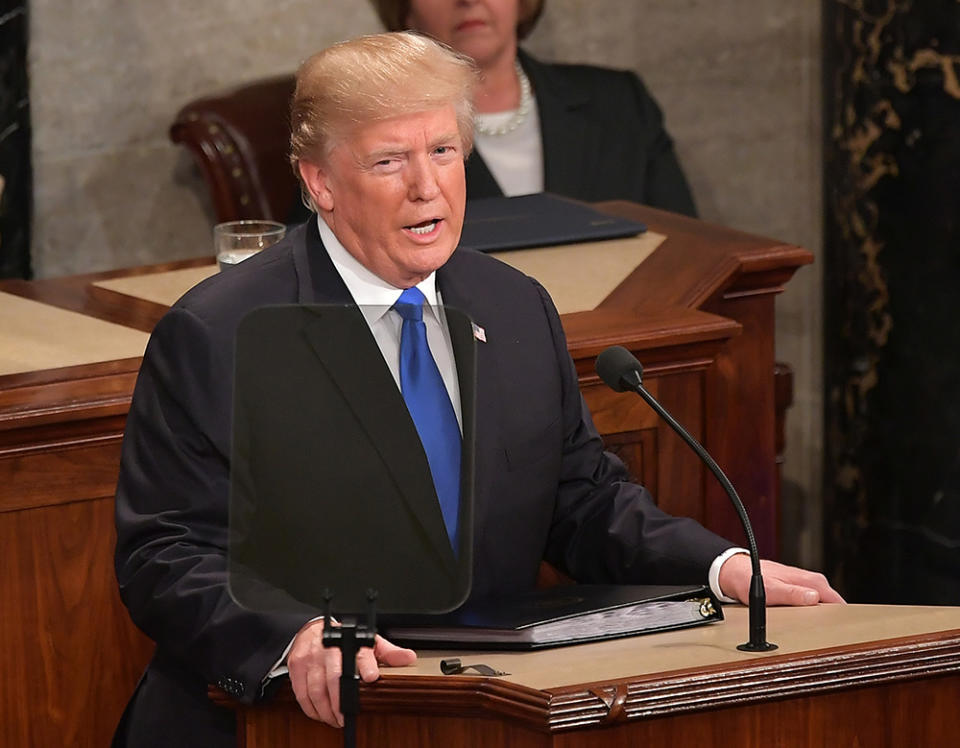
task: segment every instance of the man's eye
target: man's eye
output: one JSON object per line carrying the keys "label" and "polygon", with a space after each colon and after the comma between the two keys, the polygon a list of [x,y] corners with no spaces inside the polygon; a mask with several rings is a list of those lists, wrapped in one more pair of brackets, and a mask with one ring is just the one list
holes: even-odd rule
{"label": "man's eye", "polygon": [[386,158],[374,162],[372,168],[378,172],[392,172],[397,170],[400,166],[400,160],[396,158]]}
{"label": "man's eye", "polygon": [[443,146],[439,146],[435,148],[434,153],[438,155],[445,155],[451,153],[455,150],[453,146],[445,145]]}

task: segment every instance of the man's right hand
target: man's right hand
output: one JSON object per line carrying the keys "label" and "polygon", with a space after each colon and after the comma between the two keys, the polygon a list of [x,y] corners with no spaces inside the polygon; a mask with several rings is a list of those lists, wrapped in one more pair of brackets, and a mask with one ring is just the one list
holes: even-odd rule
{"label": "man's right hand", "polygon": [[[336,727],[343,727],[343,717],[339,709],[340,676],[342,672],[342,653],[337,647],[325,648],[322,643],[323,620],[316,620],[305,625],[295,637],[287,657],[287,665],[293,690],[299,704],[307,716]],[[378,635],[373,649],[361,648],[357,655],[357,670],[363,682],[373,682],[379,678],[379,664],[391,666],[403,666],[413,664],[417,658],[413,650],[398,647]]]}

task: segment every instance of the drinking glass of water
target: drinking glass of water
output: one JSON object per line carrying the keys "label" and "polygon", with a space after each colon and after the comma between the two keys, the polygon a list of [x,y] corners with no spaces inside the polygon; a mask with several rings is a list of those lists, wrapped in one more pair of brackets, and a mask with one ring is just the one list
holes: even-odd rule
{"label": "drinking glass of water", "polygon": [[214,242],[218,266],[221,272],[230,268],[283,238],[286,228],[282,223],[266,220],[241,220],[217,224],[214,228]]}

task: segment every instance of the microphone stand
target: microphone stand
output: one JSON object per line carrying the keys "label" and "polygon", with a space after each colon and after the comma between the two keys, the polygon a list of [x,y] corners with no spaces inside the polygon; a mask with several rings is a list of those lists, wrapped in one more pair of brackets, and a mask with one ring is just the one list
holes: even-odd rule
{"label": "microphone stand", "polygon": [[333,594],[328,590],[324,590],[324,627],[322,635],[322,643],[324,647],[335,647],[340,649],[342,654],[342,670],[340,678],[340,710],[344,717],[343,736],[343,748],[356,748],[356,723],[359,710],[359,675],[356,670],[356,656],[360,647],[374,647],[376,634],[376,607],[377,591],[368,588],[367,595],[367,621],[365,625],[352,618],[347,618],[338,626],[332,626],[330,611]]}
{"label": "microphone stand", "polygon": [[739,650],[751,652],[765,652],[775,650],[778,646],[766,640],[766,612],[765,591],[761,573],[759,555],[752,527],[744,507],[732,484],[714,460],[700,444],[684,429],[642,385],[641,369],[635,369],[629,373],[621,375],[620,383],[641,396],[695,452],[705,463],[723,487],[734,506],[746,535],[750,552],[752,572],[749,594],[749,641],[737,646]]}

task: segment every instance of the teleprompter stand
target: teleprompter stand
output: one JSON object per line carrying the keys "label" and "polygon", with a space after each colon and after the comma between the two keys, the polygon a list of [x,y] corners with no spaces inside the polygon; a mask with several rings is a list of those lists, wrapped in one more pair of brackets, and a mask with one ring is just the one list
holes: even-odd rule
{"label": "teleprompter stand", "polygon": [[[469,596],[473,560],[474,418],[464,419],[458,534],[462,551],[454,553],[437,498],[432,474],[409,410],[359,307],[339,304],[269,305],[250,311],[237,326],[230,477],[228,588],[235,601],[246,609],[307,621],[324,614],[323,645],[341,650],[340,704],[345,725],[344,745],[355,746],[359,691],[356,657],[361,648],[375,646],[376,616],[440,615],[459,607]],[[477,342],[472,321],[460,311],[443,307],[461,377],[463,411],[472,415]],[[278,386],[277,371],[284,372],[285,386]]]}
{"label": "teleprompter stand", "polygon": [[343,748],[356,748],[356,723],[359,710],[359,675],[356,668],[356,656],[361,647],[374,648],[376,635],[376,590],[368,589],[366,595],[368,606],[366,624],[351,617],[347,618],[337,626],[333,626],[330,612],[333,595],[328,589],[324,594],[324,627],[322,635],[323,647],[340,649],[342,656],[342,667],[340,679],[340,710],[344,717],[343,736]]}

